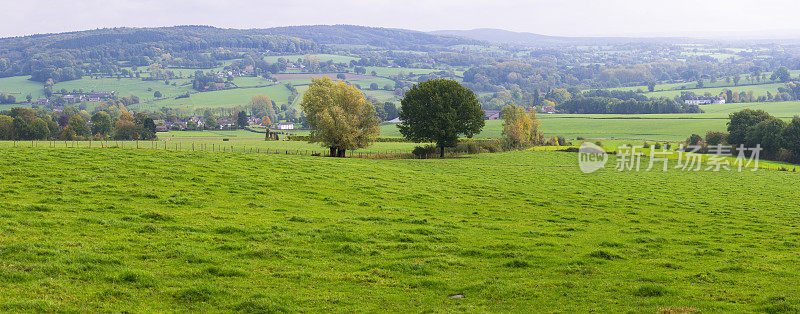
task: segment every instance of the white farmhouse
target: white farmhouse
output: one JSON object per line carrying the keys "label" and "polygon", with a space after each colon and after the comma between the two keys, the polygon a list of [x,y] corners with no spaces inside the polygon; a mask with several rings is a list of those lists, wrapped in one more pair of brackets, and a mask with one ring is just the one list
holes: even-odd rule
{"label": "white farmhouse", "polygon": [[293,130],[294,128],[294,124],[290,122],[282,122],[278,124],[278,129],[281,130]]}

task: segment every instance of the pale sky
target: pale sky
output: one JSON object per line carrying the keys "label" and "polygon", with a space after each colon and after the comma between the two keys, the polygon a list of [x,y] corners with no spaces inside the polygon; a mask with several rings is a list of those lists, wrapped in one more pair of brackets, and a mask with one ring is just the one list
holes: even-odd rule
{"label": "pale sky", "polygon": [[515,31],[564,36],[700,36],[719,35],[734,36],[738,34],[757,37],[766,31],[788,35],[800,34],[788,30],[800,30],[800,1],[794,0],[498,0],[344,0],[321,1],[301,0],[137,0],[0,0],[0,37],[127,26],[165,26],[195,24],[231,28],[264,28],[277,26],[319,24],[348,24],[411,29],[425,31],[446,29],[498,28]]}

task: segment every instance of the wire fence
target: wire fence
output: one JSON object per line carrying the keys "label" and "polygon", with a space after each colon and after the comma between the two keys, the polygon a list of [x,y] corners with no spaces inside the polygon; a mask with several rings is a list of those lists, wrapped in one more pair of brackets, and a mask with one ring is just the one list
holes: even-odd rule
{"label": "wire fence", "polygon": [[[16,148],[60,148],[83,149],[146,149],[150,150],[198,152],[243,153],[312,156],[328,157],[329,153],[328,149],[303,149],[256,147],[248,147],[244,145],[236,145],[229,142],[215,143],[201,143],[178,141],[126,141],[120,140],[98,141],[79,141],[33,140],[31,141],[11,141],[11,147]],[[365,151],[349,150],[344,157],[353,158],[378,159],[424,159],[439,158],[438,154],[419,156],[407,151],[395,150],[376,151],[372,150]],[[449,151],[445,153],[445,158],[453,158],[463,154]]]}

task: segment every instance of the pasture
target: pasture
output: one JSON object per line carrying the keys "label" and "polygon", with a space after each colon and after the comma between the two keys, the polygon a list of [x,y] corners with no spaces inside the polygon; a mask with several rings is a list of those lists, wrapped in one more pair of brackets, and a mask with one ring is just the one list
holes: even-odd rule
{"label": "pasture", "polygon": [[262,94],[269,95],[272,100],[279,104],[287,104],[290,91],[284,86],[279,84],[265,87],[249,88],[240,88],[208,92],[193,93],[189,98],[184,98],[176,99],[172,98],[159,100],[143,104],[135,105],[141,108],[154,109],[158,109],[163,107],[182,108],[203,108],[226,107],[231,107],[247,105],[251,100],[252,96]]}
{"label": "pasture", "polygon": [[28,76],[16,76],[14,77],[8,77],[0,78],[0,93],[3,93],[12,95],[16,98],[17,102],[21,102],[25,101],[27,95],[31,95],[34,100],[44,96],[43,84],[38,82],[30,81]]}
{"label": "pasture", "polygon": [[[800,114],[800,100],[790,102],[736,103],[702,106],[706,113],[696,114],[651,114],[629,115],[605,114],[538,114],[545,137],[562,135],[568,138],[582,137],[587,138],[614,139],[629,139],[663,141],[683,141],[692,134],[704,135],[709,131],[726,131],[729,114],[743,109],[764,110],[773,115],[788,121],[796,115]],[[483,131],[475,138],[500,138],[502,134],[502,120],[487,120]],[[385,124],[381,126],[381,136],[394,137],[401,136],[395,124]]]}
{"label": "pasture", "polygon": [[647,312],[665,311],[788,312],[800,310],[800,262],[797,255],[800,200],[792,188],[799,174],[788,172],[618,172],[608,169],[586,175],[577,170],[577,154],[557,152],[510,152],[444,160],[372,160],[273,155],[116,149],[3,148],[0,161],[2,202],[0,206],[0,281],[3,286],[0,310],[77,312],[120,311],[278,312],[317,311],[482,312],[486,311]]}
{"label": "pasture", "polygon": [[[116,91],[118,96],[125,97],[132,95],[138,96],[141,101],[147,101],[154,100],[154,91],[160,91],[164,97],[174,97],[187,92],[192,91],[190,81],[186,79],[176,79],[170,80],[170,84],[165,84],[163,80],[155,81],[144,81],[140,79],[122,78],[123,79],[109,78],[100,78],[96,79],[88,76],[78,80],[60,82],[54,85],[53,89],[55,93],[65,88],[69,94],[74,90],[82,90],[83,92],[100,91]],[[170,85],[173,83],[177,85]]]}
{"label": "pasture", "polygon": [[341,55],[327,54],[313,54],[311,55],[282,55],[270,56],[264,57],[264,61],[272,63],[276,63],[280,58],[286,59],[289,63],[290,62],[296,63],[298,59],[305,59],[309,56],[318,58],[319,62],[323,62],[332,61],[335,63],[348,63],[352,60],[358,60],[359,58]]}

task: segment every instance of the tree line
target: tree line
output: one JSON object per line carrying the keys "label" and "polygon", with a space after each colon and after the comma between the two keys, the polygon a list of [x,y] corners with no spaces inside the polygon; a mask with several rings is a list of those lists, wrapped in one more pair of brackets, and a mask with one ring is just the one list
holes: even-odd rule
{"label": "tree line", "polygon": [[126,111],[122,112],[114,118],[103,110],[90,115],[84,110],[79,110],[73,107],[69,107],[60,112],[54,112],[41,109],[15,108],[0,112],[0,140],[104,140],[108,139],[127,140],[151,140],[156,138],[156,126],[152,119],[145,113],[133,113]]}
{"label": "tree line", "polygon": [[702,151],[707,152],[717,145],[731,145],[734,149],[731,153],[736,153],[736,148],[742,145],[746,148],[754,148],[758,146],[762,147],[761,157],[781,161],[796,163],[800,162],[800,117],[795,116],[789,123],[762,110],[743,109],[744,110],[730,114],[727,126],[727,133],[719,132],[708,132],[705,137],[694,134],[685,141],[690,145],[697,145],[702,147]]}

